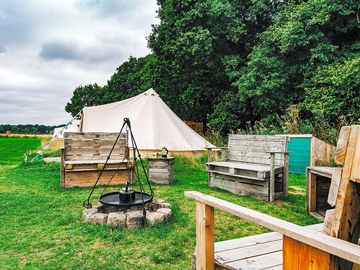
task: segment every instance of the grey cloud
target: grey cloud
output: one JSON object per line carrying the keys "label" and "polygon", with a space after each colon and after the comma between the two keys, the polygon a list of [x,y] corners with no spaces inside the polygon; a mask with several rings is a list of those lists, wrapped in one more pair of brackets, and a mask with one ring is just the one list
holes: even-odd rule
{"label": "grey cloud", "polygon": [[0,123],[25,123],[58,124],[66,122],[69,116],[64,110],[64,106],[71,96],[74,89],[79,85],[94,83],[103,84],[115,72],[116,68],[131,55],[138,57],[143,56],[150,52],[146,45],[145,37],[151,32],[151,24],[156,23],[156,0],[79,0],[57,1],[15,0],[0,0],[0,77],[7,79],[0,81]]}
{"label": "grey cloud", "polygon": [[27,12],[27,4],[23,1],[1,1],[0,4],[0,43],[7,45],[16,44],[22,42],[26,40],[30,37],[31,30],[33,25],[32,20]]}
{"label": "grey cloud", "polygon": [[117,46],[116,40],[111,43],[94,45],[89,46],[85,48],[80,48],[80,45],[63,43],[61,42],[52,42],[43,44],[39,53],[39,55],[42,59],[49,60],[66,60],[82,62],[95,62],[97,63],[106,61],[115,57],[120,58],[124,58],[128,54],[123,51],[121,47]]}
{"label": "grey cloud", "polygon": [[57,42],[53,42],[51,43],[43,44],[41,50],[39,54],[43,59],[50,60],[60,59],[67,60],[75,60],[80,58],[80,56],[78,52],[76,52],[72,46],[67,44]]}

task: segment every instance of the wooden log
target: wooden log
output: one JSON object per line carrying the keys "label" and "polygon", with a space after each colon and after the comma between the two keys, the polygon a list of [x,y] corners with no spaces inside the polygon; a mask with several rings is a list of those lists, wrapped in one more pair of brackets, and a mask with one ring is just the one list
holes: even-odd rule
{"label": "wooden log", "polygon": [[306,269],[319,270],[328,270],[330,266],[330,254],[326,252],[320,250],[316,248],[298,241],[284,235],[283,240],[283,269],[300,270]]}
{"label": "wooden log", "polygon": [[196,205],[196,270],[214,270],[214,208],[211,207],[202,203],[197,202]]}

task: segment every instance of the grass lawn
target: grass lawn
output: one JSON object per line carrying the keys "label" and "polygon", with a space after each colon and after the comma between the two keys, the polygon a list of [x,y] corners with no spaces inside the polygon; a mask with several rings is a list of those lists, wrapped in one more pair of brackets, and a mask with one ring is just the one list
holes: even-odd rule
{"label": "grass lawn", "polygon": [[[163,198],[172,204],[173,216],[169,222],[138,230],[110,230],[105,226],[81,224],[82,202],[88,195],[90,188],[61,189],[59,185],[59,164],[38,162],[30,165],[24,165],[22,161],[25,150],[38,148],[41,142],[37,139],[21,138],[0,138],[0,269],[147,269],[190,269],[195,243],[195,202],[184,197],[183,193],[187,190],[195,190],[227,200],[300,225],[316,224],[318,222],[305,212],[305,176],[290,175],[289,192],[289,200],[270,203],[261,201],[248,197],[242,197],[207,187],[207,173],[187,159],[177,159],[175,168],[176,182],[169,186],[154,186],[155,198]],[[254,224],[229,215],[217,210],[215,216],[215,237],[217,241],[261,233],[267,231]]]}

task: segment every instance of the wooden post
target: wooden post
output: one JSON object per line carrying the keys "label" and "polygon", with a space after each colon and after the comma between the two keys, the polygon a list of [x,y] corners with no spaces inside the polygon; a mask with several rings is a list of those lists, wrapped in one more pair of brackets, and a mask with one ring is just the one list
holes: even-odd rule
{"label": "wooden post", "polygon": [[221,152],[222,160],[226,160],[227,158],[227,149],[223,147],[222,149],[221,147]]}
{"label": "wooden post", "polygon": [[270,174],[269,191],[269,201],[272,202],[274,201],[275,187],[275,153],[270,153]]}
{"label": "wooden post", "polygon": [[197,202],[196,205],[196,270],[214,270],[214,208],[199,202]]}
{"label": "wooden post", "polygon": [[286,199],[288,196],[288,184],[289,166],[289,153],[284,153],[284,164],[283,181],[283,194]]}
{"label": "wooden post", "polygon": [[64,148],[61,148],[61,156],[60,173],[60,187],[65,187],[65,174],[64,157]]}
{"label": "wooden post", "polygon": [[208,154],[208,162],[211,162],[212,160],[212,148],[207,148]]}
{"label": "wooden post", "polygon": [[330,254],[308,245],[300,242],[284,235],[283,238],[283,269],[299,270],[308,269],[325,270],[329,270],[330,266]]}

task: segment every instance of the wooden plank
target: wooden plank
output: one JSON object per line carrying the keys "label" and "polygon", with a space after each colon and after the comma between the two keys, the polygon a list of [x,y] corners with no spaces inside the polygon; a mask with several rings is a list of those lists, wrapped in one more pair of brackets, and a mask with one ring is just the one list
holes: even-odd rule
{"label": "wooden plank", "polygon": [[65,175],[64,158],[64,150],[65,149],[61,148],[61,154],[60,171],[60,187],[65,187]]}
{"label": "wooden plank", "polygon": [[[271,166],[262,164],[246,163],[242,162],[224,161],[215,161],[217,162],[211,162],[206,164],[208,165],[212,165],[221,166],[229,168],[230,167],[238,169],[250,170],[258,172],[265,172],[270,171],[270,167]],[[282,166],[276,166],[276,168],[280,168]]]}
{"label": "wooden plank", "polygon": [[215,253],[219,253],[235,249],[242,247],[252,246],[253,245],[270,242],[277,241],[282,241],[282,235],[276,232],[269,232],[271,233],[266,233],[240,238],[223,241],[215,243]]}
{"label": "wooden plank", "polygon": [[255,245],[248,246],[236,248],[236,249],[216,253],[215,260],[220,263],[223,264],[228,264],[228,263],[236,261],[254,257],[269,253],[277,252],[282,250],[282,239],[279,240],[262,243],[258,243]]}
{"label": "wooden plank", "polygon": [[290,139],[286,136],[278,136],[260,135],[251,135],[233,134],[229,134],[229,139],[240,140],[250,140],[267,141],[284,142],[288,142],[289,140]]}
{"label": "wooden plank", "polygon": [[[358,136],[357,140],[357,142],[355,146],[354,154],[352,162],[353,162],[353,165],[351,169],[350,178],[351,181],[360,182],[360,140]],[[357,135],[360,136],[360,132]],[[353,128],[355,128],[354,125]],[[359,125],[358,127],[360,127]]]}
{"label": "wooden plank", "polygon": [[[63,162],[66,164],[90,164],[105,163],[106,159],[97,159],[99,160],[93,159],[95,160],[70,160]],[[122,163],[126,164],[130,161],[127,159],[109,159],[108,164],[113,164]]]}
{"label": "wooden plank", "polygon": [[[337,196],[337,199],[335,211],[335,219],[331,231],[331,235],[335,237],[339,236],[340,231],[342,231],[343,236],[348,233],[346,222],[346,214],[344,217],[344,214],[350,204],[352,204],[353,195],[357,194],[350,188],[353,187],[349,184],[351,172],[353,165],[353,161],[357,144],[360,134],[360,126],[352,126],[350,129],[350,134],[347,133],[348,129],[343,129],[347,132],[345,132],[341,129],[339,140],[343,145],[347,145],[346,149],[340,148],[342,149],[336,152],[340,154],[338,161],[343,162],[343,166],[339,188]],[[341,136],[345,137],[349,140],[346,142]],[[352,206],[348,209],[351,210]],[[356,224],[357,221],[352,223]],[[354,214],[353,218],[356,218]],[[343,239],[345,238],[339,237]]]}
{"label": "wooden plank", "polygon": [[[113,132],[65,132],[64,135],[64,139],[98,139],[105,138],[109,140],[114,140],[117,138],[118,134],[119,133]],[[123,133],[119,136],[124,138],[126,138],[126,133]]]}
{"label": "wooden plank", "polygon": [[277,251],[279,252],[275,252],[254,257],[241,260],[232,262],[227,264],[226,265],[233,268],[234,269],[249,269],[256,270],[265,269],[281,265],[282,263],[282,251]]}
{"label": "wooden plank", "polygon": [[196,270],[214,270],[214,209],[207,205],[197,202],[196,205]]}
{"label": "wooden plank", "polygon": [[323,231],[327,234],[330,235],[330,233],[333,221],[334,221],[334,216],[335,212],[334,211],[336,210],[332,209],[328,209],[330,210],[327,210],[325,215]]}
{"label": "wooden plank", "polygon": [[283,242],[283,269],[300,270],[307,269],[322,270],[328,270],[330,266],[330,254],[308,245],[298,241],[284,235]]}
{"label": "wooden plank", "polygon": [[290,155],[286,154],[284,156],[284,163],[283,176],[283,180],[282,184],[283,192],[282,190],[284,198],[287,198],[288,196],[288,185],[289,167],[289,156]]}
{"label": "wooden plank", "polygon": [[335,206],[338,192],[339,190],[340,180],[341,178],[342,168],[335,168],[333,171],[333,173],[331,179],[331,183],[330,187],[327,201],[331,206]]}
{"label": "wooden plank", "polygon": [[317,188],[316,181],[316,175],[310,174],[310,179],[309,177],[310,183],[310,187],[309,198],[310,202],[309,209],[310,212],[315,212],[317,210],[316,207],[316,186]]}
{"label": "wooden plank", "polygon": [[267,200],[269,199],[268,189],[267,184],[268,186],[268,182],[262,182],[265,184],[258,186],[260,185],[256,185],[248,183],[235,181],[231,181],[223,179],[218,179],[214,177],[210,177],[209,185],[210,187],[214,187],[229,191],[229,192],[240,195],[245,196],[243,195],[248,195],[256,197]]}
{"label": "wooden plank", "polygon": [[[65,174],[65,178],[64,187],[91,187],[94,185],[97,178],[99,174],[99,171],[95,172],[68,172]],[[128,179],[131,183],[132,181],[131,176],[132,172],[124,171],[117,171],[115,174],[115,171],[104,171],[99,181],[98,185],[101,186],[107,185],[112,176],[114,180],[110,181],[111,185],[117,185],[125,183]]]}
{"label": "wooden plank", "polygon": [[269,190],[269,201],[272,202],[274,201],[275,185],[275,154],[271,154],[270,165],[270,173]]}
{"label": "wooden plank", "polygon": [[336,149],[335,162],[340,165],[342,165],[344,164],[347,148],[349,138],[350,134],[351,128],[350,126],[343,126],[340,131],[339,136],[337,143]]}
{"label": "wooden plank", "polygon": [[360,263],[360,247],[354,244],[317,232],[307,229],[295,224],[278,219],[256,211],[232,203],[194,191],[185,192],[185,196],[212,207],[220,209],[226,212],[255,223],[294,239],[301,242],[326,252],[356,263]]}

